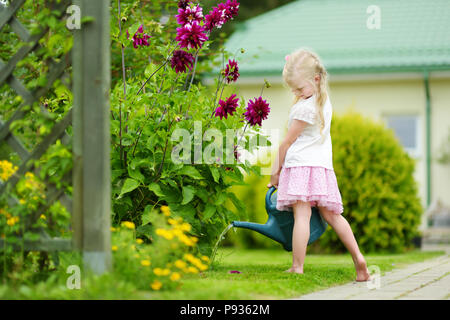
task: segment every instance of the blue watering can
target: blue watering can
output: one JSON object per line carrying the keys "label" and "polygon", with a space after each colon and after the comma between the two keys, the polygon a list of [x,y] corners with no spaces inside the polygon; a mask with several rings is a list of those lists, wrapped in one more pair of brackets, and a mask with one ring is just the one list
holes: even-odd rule
{"label": "blue watering can", "polygon": [[[282,244],[283,248],[287,251],[292,251],[292,237],[294,222],[293,212],[285,211],[280,211],[276,209],[276,205],[277,201],[276,194],[274,194],[275,188],[273,185],[266,193],[265,202],[265,207],[268,214],[268,219],[265,224],[237,221],[233,221],[232,224],[235,227],[244,228],[256,231]],[[327,224],[321,216],[317,207],[312,207],[312,212],[310,222],[310,237],[308,243],[308,245],[317,240],[325,231],[327,227]]]}

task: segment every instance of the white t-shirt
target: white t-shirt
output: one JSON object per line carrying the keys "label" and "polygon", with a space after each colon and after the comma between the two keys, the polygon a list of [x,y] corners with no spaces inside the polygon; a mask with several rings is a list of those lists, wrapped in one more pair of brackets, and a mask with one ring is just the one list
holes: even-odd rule
{"label": "white t-shirt", "polygon": [[320,133],[320,118],[316,104],[316,93],[309,98],[301,100],[292,106],[289,116],[288,129],[294,119],[302,120],[308,123],[302,132],[296,140],[289,148],[286,153],[285,160],[283,166],[287,168],[297,166],[318,166],[333,170],[332,151],[332,144],[330,132],[332,113],[332,106],[328,94],[323,111],[325,125],[323,131],[324,138],[323,141]]}

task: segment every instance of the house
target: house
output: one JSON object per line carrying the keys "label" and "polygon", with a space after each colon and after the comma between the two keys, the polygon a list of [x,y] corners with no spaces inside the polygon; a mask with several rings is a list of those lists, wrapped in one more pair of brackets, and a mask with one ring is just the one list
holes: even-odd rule
{"label": "house", "polygon": [[[241,23],[225,44],[225,49],[234,55],[239,64],[240,77],[234,85],[226,89],[248,100],[259,96],[265,78],[273,85],[263,91],[263,98],[270,102],[271,112],[268,119],[263,121],[262,130],[281,129],[285,132],[289,110],[292,103],[292,94],[282,82],[282,72],[286,55],[300,47],[310,48],[319,54],[329,74],[330,97],[335,114],[341,114],[352,108],[365,116],[382,121],[393,130],[403,146],[417,162],[414,175],[418,184],[423,207],[427,208],[433,200],[440,199],[446,206],[450,206],[450,164],[444,165],[436,161],[443,143],[447,142],[450,125],[450,0],[381,0],[377,1],[355,0],[301,0],[290,3]],[[207,85],[215,84],[213,76],[207,77],[202,81]],[[281,134],[278,141],[274,141],[276,147],[285,134]],[[242,54],[240,48],[246,50]]]}

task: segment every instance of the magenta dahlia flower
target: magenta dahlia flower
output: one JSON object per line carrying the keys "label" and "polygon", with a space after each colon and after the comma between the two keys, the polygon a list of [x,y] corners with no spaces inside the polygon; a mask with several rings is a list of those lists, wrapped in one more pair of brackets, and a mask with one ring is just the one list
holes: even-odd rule
{"label": "magenta dahlia flower", "polygon": [[234,82],[237,80],[240,75],[238,71],[239,70],[238,67],[237,62],[233,59],[234,60],[229,59],[228,63],[223,71],[223,74],[227,83]]}
{"label": "magenta dahlia flower", "polygon": [[186,67],[190,70],[191,70],[193,66],[194,58],[192,54],[187,52],[183,50],[176,50],[173,54],[173,55],[170,61],[171,65],[172,68],[175,69],[176,73],[183,72],[181,73],[186,72]]}
{"label": "magenta dahlia flower", "polygon": [[191,24],[196,21],[199,25],[203,18],[203,14],[202,10],[204,10],[198,5],[192,8],[188,6],[184,9],[179,8],[178,11],[179,14],[175,16],[179,25],[183,26],[187,24]]}
{"label": "magenta dahlia flower", "polygon": [[[138,46],[149,46],[149,44],[148,39],[152,37],[148,35],[143,33],[143,25],[141,25],[133,36],[133,46],[134,48],[138,48]],[[129,34],[127,29],[127,38],[129,38]]]}
{"label": "magenta dahlia flower", "polygon": [[208,36],[204,32],[205,28],[196,22],[191,23],[193,24],[187,24],[180,28],[177,28],[177,35],[175,39],[178,41],[181,48],[187,47],[188,49],[193,48],[197,49],[201,48],[204,42],[208,40]]}
{"label": "magenta dahlia flower", "polygon": [[239,9],[239,5],[241,5],[235,0],[227,0],[226,4],[222,3],[218,4],[218,9],[224,12],[224,17],[225,21],[223,22],[227,22],[229,20],[234,18],[237,14]]}
{"label": "magenta dahlia flower", "polygon": [[184,9],[189,6],[190,0],[179,0],[178,3],[178,8]]}
{"label": "magenta dahlia flower", "polygon": [[206,31],[210,31],[215,27],[220,29],[225,21],[225,19],[224,10],[220,10],[216,7],[214,7],[205,17],[205,21],[204,26]]}
{"label": "magenta dahlia flower", "polygon": [[246,119],[249,123],[250,125],[254,126],[257,124],[261,126],[261,122],[266,119],[270,111],[269,104],[260,96],[253,101],[249,99],[247,110],[244,114]]}
{"label": "magenta dahlia flower", "polygon": [[226,101],[220,100],[219,102],[219,106],[215,111],[215,117],[220,116],[220,120],[221,119],[225,116],[226,120],[228,115],[233,115],[233,114],[238,106],[238,104],[239,98],[236,98],[236,94],[232,94]]}

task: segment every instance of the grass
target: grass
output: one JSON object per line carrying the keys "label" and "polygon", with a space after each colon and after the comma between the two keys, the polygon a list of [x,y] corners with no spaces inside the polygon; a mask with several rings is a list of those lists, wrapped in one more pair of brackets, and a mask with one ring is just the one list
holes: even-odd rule
{"label": "grass", "polygon": [[[352,260],[350,254],[336,255],[307,255],[303,275],[284,273],[291,265],[292,253],[280,250],[236,250],[228,248],[218,250],[218,255],[211,269],[205,272],[203,276],[191,277],[184,280],[181,289],[174,292],[153,292],[147,297],[153,299],[190,299],[195,300],[218,299],[230,299],[234,300],[249,299],[284,299],[298,296],[353,281],[356,277]],[[444,252],[422,252],[417,250],[402,254],[374,254],[365,256],[368,266],[377,265],[380,269],[382,274],[394,268],[401,267],[411,263],[420,262],[444,254]],[[231,270],[236,270],[243,272],[231,274],[227,272]]]}
{"label": "grass", "polygon": [[[353,281],[356,276],[350,254],[334,255],[322,255],[307,254],[304,271],[304,275],[284,273],[290,266],[293,253],[280,250],[257,249],[257,250],[221,248],[217,253],[215,261],[210,268],[202,274],[186,276],[181,283],[178,290],[168,291],[150,291],[138,290],[133,282],[117,281],[112,274],[107,274],[94,278],[89,278],[82,282],[82,288],[78,290],[70,290],[64,285],[68,275],[63,272],[54,274],[52,280],[15,286],[0,283],[0,299],[139,299],[172,300],[186,299],[191,300],[240,300],[244,299],[257,300],[290,298]],[[369,265],[377,265],[382,273],[411,263],[420,262],[444,254],[444,252],[422,252],[417,250],[402,254],[376,254],[364,255]],[[229,270],[237,270],[242,273],[229,274]],[[136,283],[143,280],[136,274]]]}

